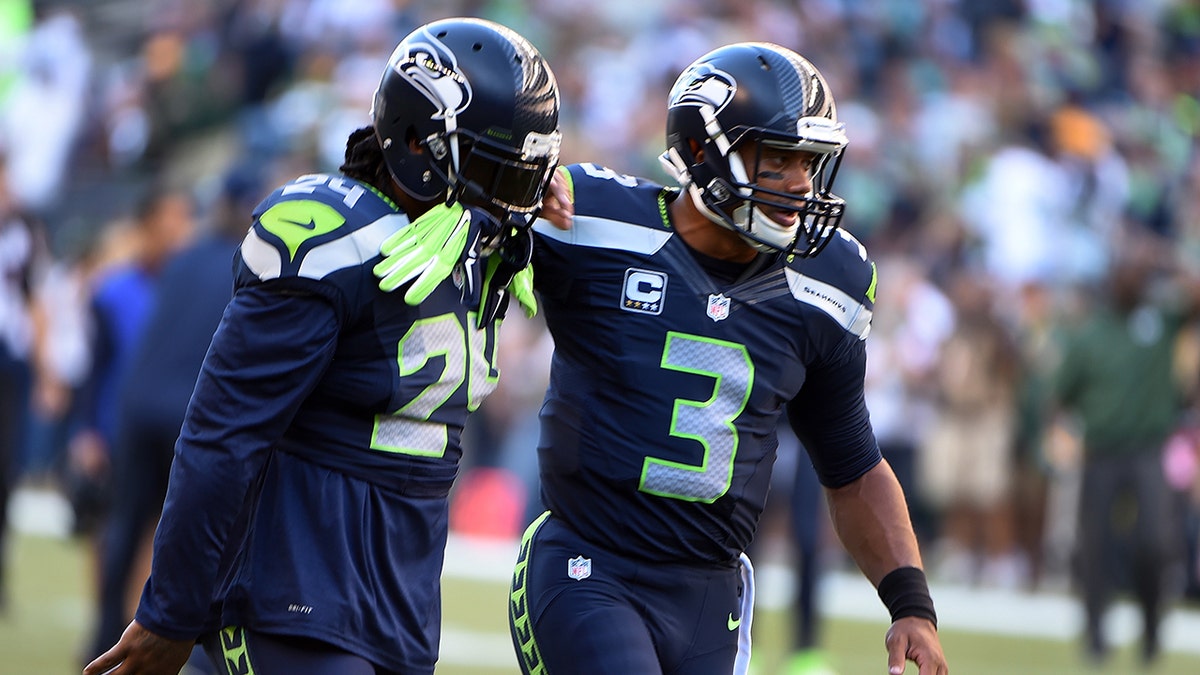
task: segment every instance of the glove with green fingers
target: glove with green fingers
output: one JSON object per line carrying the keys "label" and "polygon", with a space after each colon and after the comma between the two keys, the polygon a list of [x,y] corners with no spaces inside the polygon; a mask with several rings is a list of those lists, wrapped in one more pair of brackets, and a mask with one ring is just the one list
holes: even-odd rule
{"label": "glove with green fingers", "polygon": [[531,318],[536,316],[538,309],[533,287],[534,277],[534,271],[532,265],[527,265],[515,274],[508,287],[508,292],[522,307],[527,317]]}
{"label": "glove with green fingers", "polygon": [[481,307],[478,317],[480,327],[505,314],[510,296],[518,301],[528,317],[534,316],[538,310],[533,290],[533,270],[530,265],[533,243],[530,228],[513,228],[498,249],[487,256],[480,302]]}
{"label": "glove with green fingers", "polygon": [[462,264],[464,275],[464,296],[473,293],[479,282],[479,252],[483,245],[494,239],[501,229],[499,223],[483,210],[464,207],[457,203],[450,205],[438,204],[381,243],[380,250],[384,257],[373,269],[374,274],[380,278],[379,287],[388,293],[410,282],[403,298],[409,305],[417,305],[424,301],[443,280],[449,276],[457,265]]}

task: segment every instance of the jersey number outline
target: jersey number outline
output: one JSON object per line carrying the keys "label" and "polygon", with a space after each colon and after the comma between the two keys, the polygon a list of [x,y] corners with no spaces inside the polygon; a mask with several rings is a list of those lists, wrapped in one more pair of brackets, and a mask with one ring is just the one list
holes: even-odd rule
{"label": "jersey number outline", "polygon": [[[375,450],[400,454],[436,458],[444,456],[448,445],[448,425],[430,419],[458,390],[465,380],[467,384],[467,411],[474,411],[498,385],[499,371],[495,368],[497,343],[495,337],[496,321],[481,330],[469,329],[453,312],[416,321],[397,344],[397,362],[401,379],[424,369],[434,357],[443,356],[442,370],[437,379],[395,412],[376,416],[370,447]],[[468,312],[467,321],[472,327],[475,323],[475,312]]]}
{"label": "jersey number outline", "polygon": [[739,445],[739,435],[734,422],[746,408],[754,380],[754,365],[745,345],[671,331],[667,333],[660,368],[705,376],[714,379],[712,396],[703,401],[678,398],[674,400],[670,430],[670,436],[695,440],[704,447],[704,455],[700,464],[689,464],[648,456],[644,459],[638,491],[662,497],[695,502],[712,503],[725,494],[732,485],[734,463]]}

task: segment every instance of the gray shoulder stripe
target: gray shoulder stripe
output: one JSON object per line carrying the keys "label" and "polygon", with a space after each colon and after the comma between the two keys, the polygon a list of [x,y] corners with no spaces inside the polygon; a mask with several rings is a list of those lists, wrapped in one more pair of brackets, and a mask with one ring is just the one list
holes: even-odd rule
{"label": "gray shoulder stripe", "polygon": [[262,239],[252,227],[241,244],[241,254],[243,261],[252,272],[261,280],[266,280],[280,277],[282,265],[282,254],[276,247]]}
{"label": "gray shoulder stripe", "polygon": [[793,297],[797,300],[822,310],[841,325],[845,329],[855,335],[861,340],[865,340],[870,332],[871,321],[873,313],[861,302],[834,286],[801,274],[790,268],[784,268],[789,288]]}
{"label": "gray shoulder stripe", "polygon": [[538,219],[534,225],[534,230],[542,236],[571,245],[610,249],[621,249],[645,255],[654,254],[673,236],[672,232],[659,230],[621,221],[591,216],[578,216],[574,218],[572,228],[564,231],[557,228],[544,219]]}
{"label": "gray shoulder stripe", "polygon": [[[342,237],[312,248],[304,254],[297,276],[314,279],[321,279],[333,272],[365,263],[379,253],[379,247],[386,238],[409,222],[406,215],[400,214],[389,214]],[[275,246],[261,238],[252,227],[242,244],[242,258],[249,269],[261,280],[277,279],[282,273],[282,253]]]}

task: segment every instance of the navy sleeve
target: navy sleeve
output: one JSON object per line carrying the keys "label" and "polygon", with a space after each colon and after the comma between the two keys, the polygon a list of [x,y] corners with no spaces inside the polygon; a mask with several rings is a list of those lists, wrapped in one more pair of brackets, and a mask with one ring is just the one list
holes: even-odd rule
{"label": "navy sleeve", "polygon": [[794,431],[808,452],[821,483],[830,488],[841,487],[859,478],[881,461],[882,457],[871,427],[864,394],[864,380],[866,364],[865,342],[856,339],[840,360],[811,366],[799,395],[788,404],[788,417]]}
{"label": "navy sleeve", "polygon": [[227,561],[222,552],[238,549],[239,530],[256,497],[254,487],[275,443],[280,439],[300,406],[324,374],[336,347],[339,324],[336,309],[325,299],[268,284],[240,289],[227,309],[207,354],[177,443],[162,517],[155,536],[152,574],[145,586],[136,619],[150,630],[171,639],[190,639],[217,627],[210,608]]}

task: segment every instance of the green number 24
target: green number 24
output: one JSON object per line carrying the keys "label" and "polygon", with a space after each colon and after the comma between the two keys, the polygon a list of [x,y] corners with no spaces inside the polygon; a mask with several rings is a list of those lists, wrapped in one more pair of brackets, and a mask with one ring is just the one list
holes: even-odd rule
{"label": "green number 24", "polygon": [[[416,321],[398,344],[397,355],[400,377],[404,378],[422,369],[435,357],[442,357],[442,370],[438,378],[393,414],[376,416],[371,448],[385,452],[428,457],[442,457],[447,449],[448,433],[446,425],[429,419],[433,413],[442,407],[466,380],[467,386],[467,411],[474,411],[497,386],[499,374],[494,368],[496,345],[494,322],[481,331],[464,325],[453,313]],[[474,312],[469,312],[467,322],[474,326]]]}

